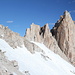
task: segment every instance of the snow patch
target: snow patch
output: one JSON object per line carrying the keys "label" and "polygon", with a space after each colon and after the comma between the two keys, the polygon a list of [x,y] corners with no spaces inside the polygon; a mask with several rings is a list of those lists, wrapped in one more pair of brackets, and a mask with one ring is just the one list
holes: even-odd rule
{"label": "snow patch", "polygon": [[13,75],[17,75],[14,71],[13,74]]}
{"label": "snow patch", "polygon": [[22,47],[23,48],[18,47],[15,49],[13,49],[13,48],[9,46],[9,44],[4,41],[5,40],[0,39],[0,50],[5,51],[6,51],[5,55],[6,55],[8,59],[12,61],[12,60],[16,60],[17,61],[19,66],[19,70],[24,73],[27,72],[31,73],[29,74],[32,75],[75,75],[74,72],[75,74],[75,67],[74,67],[63,59],[61,57],[50,50],[43,44],[34,42],[31,43],[33,43],[40,47],[44,52],[45,53],[39,52],[35,52],[35,54],[31,54],[26,48],[23,44]]}

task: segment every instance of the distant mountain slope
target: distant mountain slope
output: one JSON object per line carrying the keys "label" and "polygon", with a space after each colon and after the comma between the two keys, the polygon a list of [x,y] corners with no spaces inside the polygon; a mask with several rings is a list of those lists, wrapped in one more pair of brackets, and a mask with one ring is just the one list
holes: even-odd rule
{"label": "distant mountain slope", "polygon": [[13,48],[9,46],[9,44],[2,39],[0,39],[0,50],[3,50],[1,51],[6,53],[4,53],[8,60],[9,58],[10,61],[15,60],[18,62],[19,70],[24,74],[25,72],[25,75],[75,75],[75,67],[74,67],[63,59],[58,55],[48,49],[44,44],[38,43],[32,41],[32,43],[33,43],[42,49],[42,51],[40,52],[36,52],[33,54],[28,51],[25,47],[26,46],[22,45],[22,48],[18,47],[15,49],[13,49]]}

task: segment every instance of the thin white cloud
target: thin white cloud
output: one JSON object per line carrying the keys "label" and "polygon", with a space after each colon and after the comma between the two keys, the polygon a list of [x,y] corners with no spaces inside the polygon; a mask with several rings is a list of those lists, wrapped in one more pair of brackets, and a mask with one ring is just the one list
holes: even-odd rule
{"label": "thin white cloud", "polygon": [[71,10],[73,11],[69,11],[69,13],[75,12],[75,10]]}
{"label": "thin white cloud", "polygon": [[75,0],[71,1],[74,2],[75,2]]}
{"label": "thin white cloud", "polygon": [[55,23],[47,23],[50,25],[55,25]]}
{"label": "thin white cloud", "polygon": [[6,23],[13,23],[13,21],[6,21]]}
{"label": "thin white cloud", "polygon": [[75,3],[75,0],[73,0],[67,3],[70,3],[68,4]]}

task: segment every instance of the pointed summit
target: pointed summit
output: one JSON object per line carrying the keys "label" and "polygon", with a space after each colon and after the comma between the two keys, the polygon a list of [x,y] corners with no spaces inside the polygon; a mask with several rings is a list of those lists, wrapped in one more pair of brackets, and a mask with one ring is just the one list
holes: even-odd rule
{"label": "pointed summit", "polygon": [[66,10],[64,13],[63,18],[67,19],[65,18],[70,19],[72,20],[70,13]]}
{"label": "pointed summit", "polygon": [[65,9],[64,15],[66,15],[70,13],[66,10]]}
{"label": "pointed summit", "polygon": [[59,23],[63,21],[64,23],[64,21],[69,22],[69,21],[72,22],[73,21],[71,15],[70,14],[67,10],[62,14],[64,15],[61,15],[59,20],[56,22]]}
{"label": "pointed summit", "polygon": [[75,33],[74,35],[75,31],[75,26],[74,22],[71,17],[70,13],[67,11],[65,11],[63,16],[61,16],[61,17],[57,22],[51,31],[53,36],[54,36],[57,41],[59,46],[63,53],[64,51],[65,54],[69,59],[72,63],[75,63]]}

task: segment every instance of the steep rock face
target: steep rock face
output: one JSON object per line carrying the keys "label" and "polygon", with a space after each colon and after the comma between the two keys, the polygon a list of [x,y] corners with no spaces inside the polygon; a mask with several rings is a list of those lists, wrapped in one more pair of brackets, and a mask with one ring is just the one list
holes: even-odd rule
{"label": "steep rock face", "polygon": [[61,50],[62,50],[72,63],[75,64],[75,26],[74,22],[71,17],[69,12],[67,11],[65,11],[63,16],[60,16],[60,18],[55,25],[51,31],[53,36],[55,37]]}
{"label": "steep rock face", "polygon": [[32,23],[31,27],[26,30],[26,35],[25,36],[28,40],[32,41],[41,42],[41,38],[39,34],[40,28],[40,26],[38,25],[34,25],[36,24]]}
{"label": "steep rock face", "polygon": [[2,25],[0,25],[0,38],[4,39],[7,43],[8,42],[11,47],[16,48],[17,46],[21,46],[23,43],[23,39],[20,35],[19,37],[19,34],[12,31],[7,27],[5,27]]}
{"label": "steep rock face", "polygon": [[[52,35],[48,26],[48,24],[47,24],[42,27],[41,27],[38,25],[36,25],[32,23],[31,26],[31,28],[28,28],[26,32],[26,34],[24,38],[28,40],[29,41],[33,41],[43,43],[50,49],[61,56],[61,57],[65,57],[63,58],[67,60],[66,56],[65,56],[63,52],[62,54],[62,52],[58,46],[57,42],[56,41]],[[28,44],[31,44],[29,43],[26,44],[26,40],[25,43],[26,46]],[[32,47],[31,50],[32,52]],[[36,48],[35,47],[35,49],[36,49]]]}

